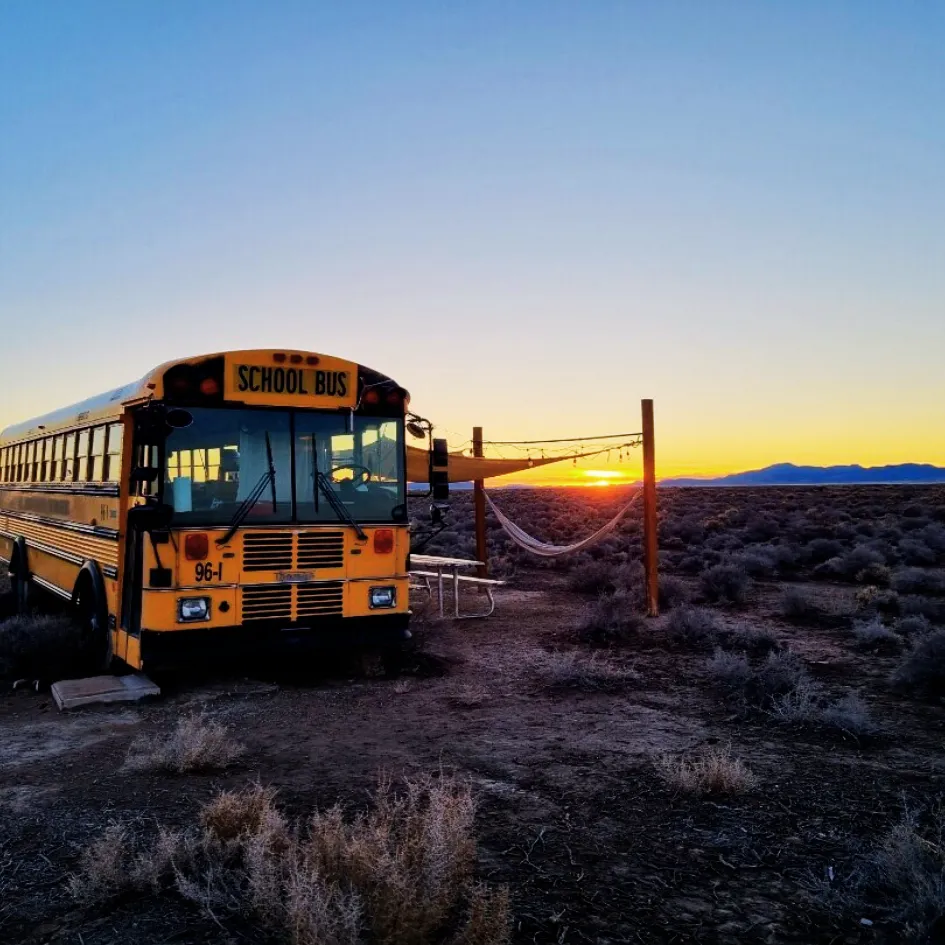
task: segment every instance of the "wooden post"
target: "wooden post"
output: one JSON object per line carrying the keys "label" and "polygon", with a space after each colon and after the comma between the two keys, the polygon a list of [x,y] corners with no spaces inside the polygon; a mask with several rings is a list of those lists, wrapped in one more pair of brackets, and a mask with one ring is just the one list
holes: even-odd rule
{"label": "wooden post", "polygon": [[643,539],[647,609],[648,617],[659,617],[659,607],[657,513],[657,502],[655,468],[655,451],[653,402],[650,398],[641,401],[642,413],[642,440],[644,473],[643,488],[644,492]]}
{"label": "wooden post", "polygon": [[[474,503],[475,521],[476,559],[484,563],[477,570],[478,577],[485,579],[488,575],[488,557],[486,535],[484,483],[482,479],[476,479],[474,483]],[[473,456],[478,457],[483,457],[483,438],[482,427],[473,427]]]}

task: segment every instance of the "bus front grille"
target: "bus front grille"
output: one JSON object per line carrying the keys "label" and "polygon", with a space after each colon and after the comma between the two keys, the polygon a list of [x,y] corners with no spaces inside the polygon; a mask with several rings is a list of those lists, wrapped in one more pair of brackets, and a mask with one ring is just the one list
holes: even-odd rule
{"label": "bus front grille", "polygon": [[243,622],[268,619],[291,619],[292,613],[292,585],[260,585],[243,587],[242,614]]}
{"label": "bus front grille", "polygon": [[341,568],[344,564],[344,532],[330,531],[303,532],[298,535],[298,546],[296,566],[300,569],[333,568]]}
{"label": "bus front grille", "polygon": [[299,618],[317,615],[343,615],[343,581],[306,584],[297,586],[297,614]]}
{"label": "bus front grille", "polygon": [[243,571],[252,571],[288,570],[292,568],[293,550],[293,534],[284,532],[247,532],[243,539]]}

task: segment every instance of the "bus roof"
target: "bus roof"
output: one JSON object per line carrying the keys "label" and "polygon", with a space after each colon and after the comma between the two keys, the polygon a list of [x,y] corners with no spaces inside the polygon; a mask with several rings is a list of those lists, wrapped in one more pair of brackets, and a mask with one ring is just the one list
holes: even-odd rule
{"label": "bus roof", "polygon": [[[218,352],[165,362],[150,371],[141,379],[71,405],[8,427],[0,432],[0,446],[38,436],[46,436],[75,427],[110,421],[119,418],[126,408],[144,402],[150,397],[163,393],[162,380],[164,373],[173,366],[198,362],[217,357],[249,356],[262,357],[282,351],[290,355],[319,356],[314,352],[289,349],[247,349],[234,351]],[[387,376],[349,361],[358,373],[370,374],[372,383],[393,380]]]}

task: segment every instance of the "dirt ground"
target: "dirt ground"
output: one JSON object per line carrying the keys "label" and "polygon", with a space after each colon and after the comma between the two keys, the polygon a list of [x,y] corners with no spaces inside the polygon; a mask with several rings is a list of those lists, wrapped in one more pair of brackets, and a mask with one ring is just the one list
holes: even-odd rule
{"label": "dirt ground", "polygon": [[[771,631],[802,655],[809,671],[838,696],[855,689],[866,697],[884,732],[868,742],[738,718],[722,703],[706,677],[705,653],[668,645],[661,631],[666,618],[648,622],[634,646],[620,648],[611,658],[635,667],[640,678],[618,693],[549,690],[533,670],[542,652],[575,648],[569,630],[587,599],[569,589],[567,573],[519,568],[489,620],[429,624],[423,631],[424,656],[418,671],[393,679],[299,670],[167,680],[164,696],[154,703],[58,713],[48,692],[25,687],[0,691],[0,943],[66,942],[90,945],[257,941],[250,929],[205,917],[171,897],[144,897],[91,908],[71,900],[65,885],[83,845],[113,818],[185,824],[214,792],[258,781],[275,786],[286,809],[301,816],[318,804],[361,805],[380,772],[452,770],[470,779],[478,799],[479,875],[512,890],[515,943],[848,943],[894,941],[883,928],[821,907],[815,891],[831,869],[841,874],[864,844],[898,819],[905,803],[941,795],[945,786],[945,712],[941,703],[906,699],[886,684],[897,657],[856,654],[834,629],[798,629],[777,617],[778,583],[759,580],[739,617]],[[125,753],[135,736],[168,733],[183,711],[202,711],[230,726],[249,749],[241,762],[224,774],[170,776],[121,770]],[[696,799],[675,793],[656,775],[654,756],[729,745],[759,777],[758,788],[734,799]],[[855,588],[821,583],[798,585],[823,598],[853,598]]]}

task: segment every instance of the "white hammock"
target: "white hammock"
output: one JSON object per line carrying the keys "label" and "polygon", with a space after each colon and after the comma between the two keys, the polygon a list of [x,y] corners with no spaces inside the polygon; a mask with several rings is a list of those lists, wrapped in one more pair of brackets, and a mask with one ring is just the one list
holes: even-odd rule
{"label": "white hammock", "polygon": [[484,493],[486,500],[502,526],[516,544],[525,550],[542,557],[556,557],[566,555],[588,547],[598,542],[613,530],[643,492],[639,489],[608,523],[585,539],[568,545],[556,545],[541,541],[528,534],[508,519],[506,515],[497,508],[488,493]]}

